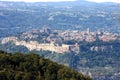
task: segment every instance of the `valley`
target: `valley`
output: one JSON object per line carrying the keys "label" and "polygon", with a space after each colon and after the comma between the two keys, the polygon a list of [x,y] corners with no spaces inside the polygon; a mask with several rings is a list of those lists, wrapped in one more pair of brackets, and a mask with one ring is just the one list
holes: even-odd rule
{"label": "valley", "polygon": [[113,78],[117,80],[119,77],[119,55],[120,49],[119,51],[120,43],[120,34],[116,33],[98,31],[92,32],[88,27],[88,29],[84,31],[76,30],[51,30],[51,29],[47,27],[44,27],[39,30],[34,29],[30,31],[24,32],[20,34],[13,36],[5,37],[0,40],[0,48],[8,52],[12,52],[14,53],[19,51],[20,52],[26,52],[24,53],[30,52],[34,52],[46,58],[48,58],[60,64],[63,64],[72,68],[78,71],[84,73],[82,74],[88,75],[94,78],[95,79],[100,79],[98,80],[105,79],[111,79]]}
{"label": "valley", "polygon": [[[0,54],[4,57],[0,58],[1,62],[8,59],[7,55],[9,56],[11,61],[15,63],[17,59],[23,60],[21,58],[27,59],[26,58],[28,57],[23,57],[27,55],[30,59],[34,56],[29,53],[36,53],[37,57],[39,55],[44,58],[47,58],[45,59],[40,58],[43,60],[49,59],[51,60],[58,63],[60,65],[62,64],[71,68],[85,75],[88,75],[94,79],[92,80],[119,80],[120,78],[120,43],[120,17],[119,19],[120,11],[119,4],[113,3],[98,3],[90,2],[83,0],[76,0],[78,1],[70,2],[44,2],[37,2],[33,3],[23,2],[18,2],[0,1],[0,50],[4,50],[8,53],[6,54],[2,54],[6,52],[1,51]],[[30,65],[28,63],[32,64],[31,61],[32,60],[28,61],[27,60],[28,64],[23,62],[25,66],[26,66]],[[11,69],[15,69],[19,72],[17,67],[11,67],[14,65],[12,64],[13,65],[8,67]],[[38,76],[38,72],[36,72],[37,74],[33,74],[38,77]],[[25,54],[20,54],[18,55],[15,53],[23,53]],[[0,68],[4,69],[4,65]],[[22,70],[23,74],[26,71]],[[24,55],[24,56],[18,56],[20,55]],[[23,76],[27,74],[25,74],[21,75]],[[62,74],[65,71],[63,70]],[[0,70],[2,71],[4,72],[4,70]],[[45,77],[41,78],[45,79]],[[44,65],[43,68],[41,69],[44,69]],[[12,55],[13,57],[10,56]],[[45,64],[47,63],[46,61]],[[46,76],[48,75],[43,75]],[[51,78],[49,75],[48,76]]]}

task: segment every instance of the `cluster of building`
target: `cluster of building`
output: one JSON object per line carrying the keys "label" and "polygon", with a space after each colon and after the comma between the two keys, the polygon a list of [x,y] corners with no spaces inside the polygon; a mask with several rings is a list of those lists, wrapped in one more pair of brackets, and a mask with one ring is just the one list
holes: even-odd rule
{"label": "cluster of building", "polygon": [[74,40],[78,42],[79,41],[93,42],[99,39],[100,40],[107,42],[116,40],[120,40],[119,35],[120,37],[120,34],[118,33],[112,33],[103,31],[99,31],[91,32],[89,28],[85,31],[75,30],[64,30],[66,31],[57,30],[50,31],[49,29],[49,32],[53,32],[48,34],[50,34],[47,38],[48,41],[54,40],[55,42],[55,40],[60,42],[65,41]]}
{"label": "cluster of building", "polygon": [[[63,53],[67,52],[72,51],[76,53],[80,52],[79,51],[79,45],[76,43],[80,41],[93,42],[99,39],[100,40],[105,41],[109,41],[120,40],[120,34],[115,33],[103,32],[99,31],[93,32],[91,32],[89,28],[85,31],[73,30],[67,30],[63,31],[59,30],[52,30],[48,28],[44,28],[40,30],[34,30],[27,32],[22,33],[20,36],[16,37],[12,36],[12,37],[3,38],[1,42],[1,44],[5,44],[11,41],[12,42],[16,45],[22,45],[26,47],[31,51],[32,50],[47,50],[59,53]],[[43,43],[39,43],[39,39],[41,39],[37,36],[42,35],[42,40],[44,41]],[[68,41],[73,41],[73,40],[77,42],[73,44],[72,44]],[[63,42],[67,42],[67,41],[70,43],[66,44]],[[27,37],[30,40],[26,41]]]}

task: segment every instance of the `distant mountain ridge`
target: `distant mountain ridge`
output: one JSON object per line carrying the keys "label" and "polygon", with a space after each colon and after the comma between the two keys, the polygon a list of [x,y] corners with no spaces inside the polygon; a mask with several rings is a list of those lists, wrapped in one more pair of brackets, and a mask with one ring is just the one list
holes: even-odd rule
{"label": "distant mountain ridge", "polygon": [[119,23],[120,25],[119,20],[117,17],[119,14],[120,8],[118,8],[118,5],[113,3],[103,3],[99,4],[91,2],[89,2],[82,0],[84,1],[66,2],[61,2],[53,3],[55,2],[43,3],[33,3],[15,2],[8,2],[0,1],[0,35],[1,33],[0,37],[3,37],[19,33],[23,32],[27,30],[31,30],[35,28],[39,29],[44,26],[47,26],[53,29],[61,29],[59,30],[73,29],[86,30],[88,27],[93,31],[100,29],[101,30],[108,30],[114,32],[119,32],[120,30]]}

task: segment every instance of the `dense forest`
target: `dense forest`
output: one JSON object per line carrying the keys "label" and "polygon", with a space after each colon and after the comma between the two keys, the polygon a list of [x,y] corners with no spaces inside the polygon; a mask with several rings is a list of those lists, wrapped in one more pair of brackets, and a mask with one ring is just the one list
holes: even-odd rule
{"label": "dense forest", "polygon": [[45,59],[36,54],[32,53],[27,54],[17,53],[14,54],[5,52],[4,51],[0,51],[0,80],[93,80],[90,77],[77,72],[76,71],[71,69],[67,67],[62,65],[58,65],[57,63],[53,62],[48,59]]}

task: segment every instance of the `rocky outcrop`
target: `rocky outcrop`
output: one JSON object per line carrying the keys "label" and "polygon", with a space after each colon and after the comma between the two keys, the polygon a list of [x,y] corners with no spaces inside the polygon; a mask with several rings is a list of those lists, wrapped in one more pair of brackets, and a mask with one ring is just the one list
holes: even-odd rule
{"label": "rocky outcrop", "polygon": [[90,50],[93,51],[103,51],[101,52],[108,50],[108,49],[112,49],[114,47],[112,45],[106,46],[102,45],[104,46],[94,46],[90,47]]}
{"label": "rocky outcrop", "polygon": [[71,51],[78,52],[79,50],[79,46],[77,45],[70,45],[62,44],[60,45],[53,42],[49,43],[41,43],[41,44],[36,41],[31,41],[27,42],[23,40],[19,41],[18,42],[17,37],[6,37],[8,38],[3,38],[1,42],[1,44],[5,44],[11,41],[12,42],[17,46],[21,45],[27,47],[30,51],[35,50],[39,51],[42,50],[48,50],[53,52],[62,53],[68,52]]}

